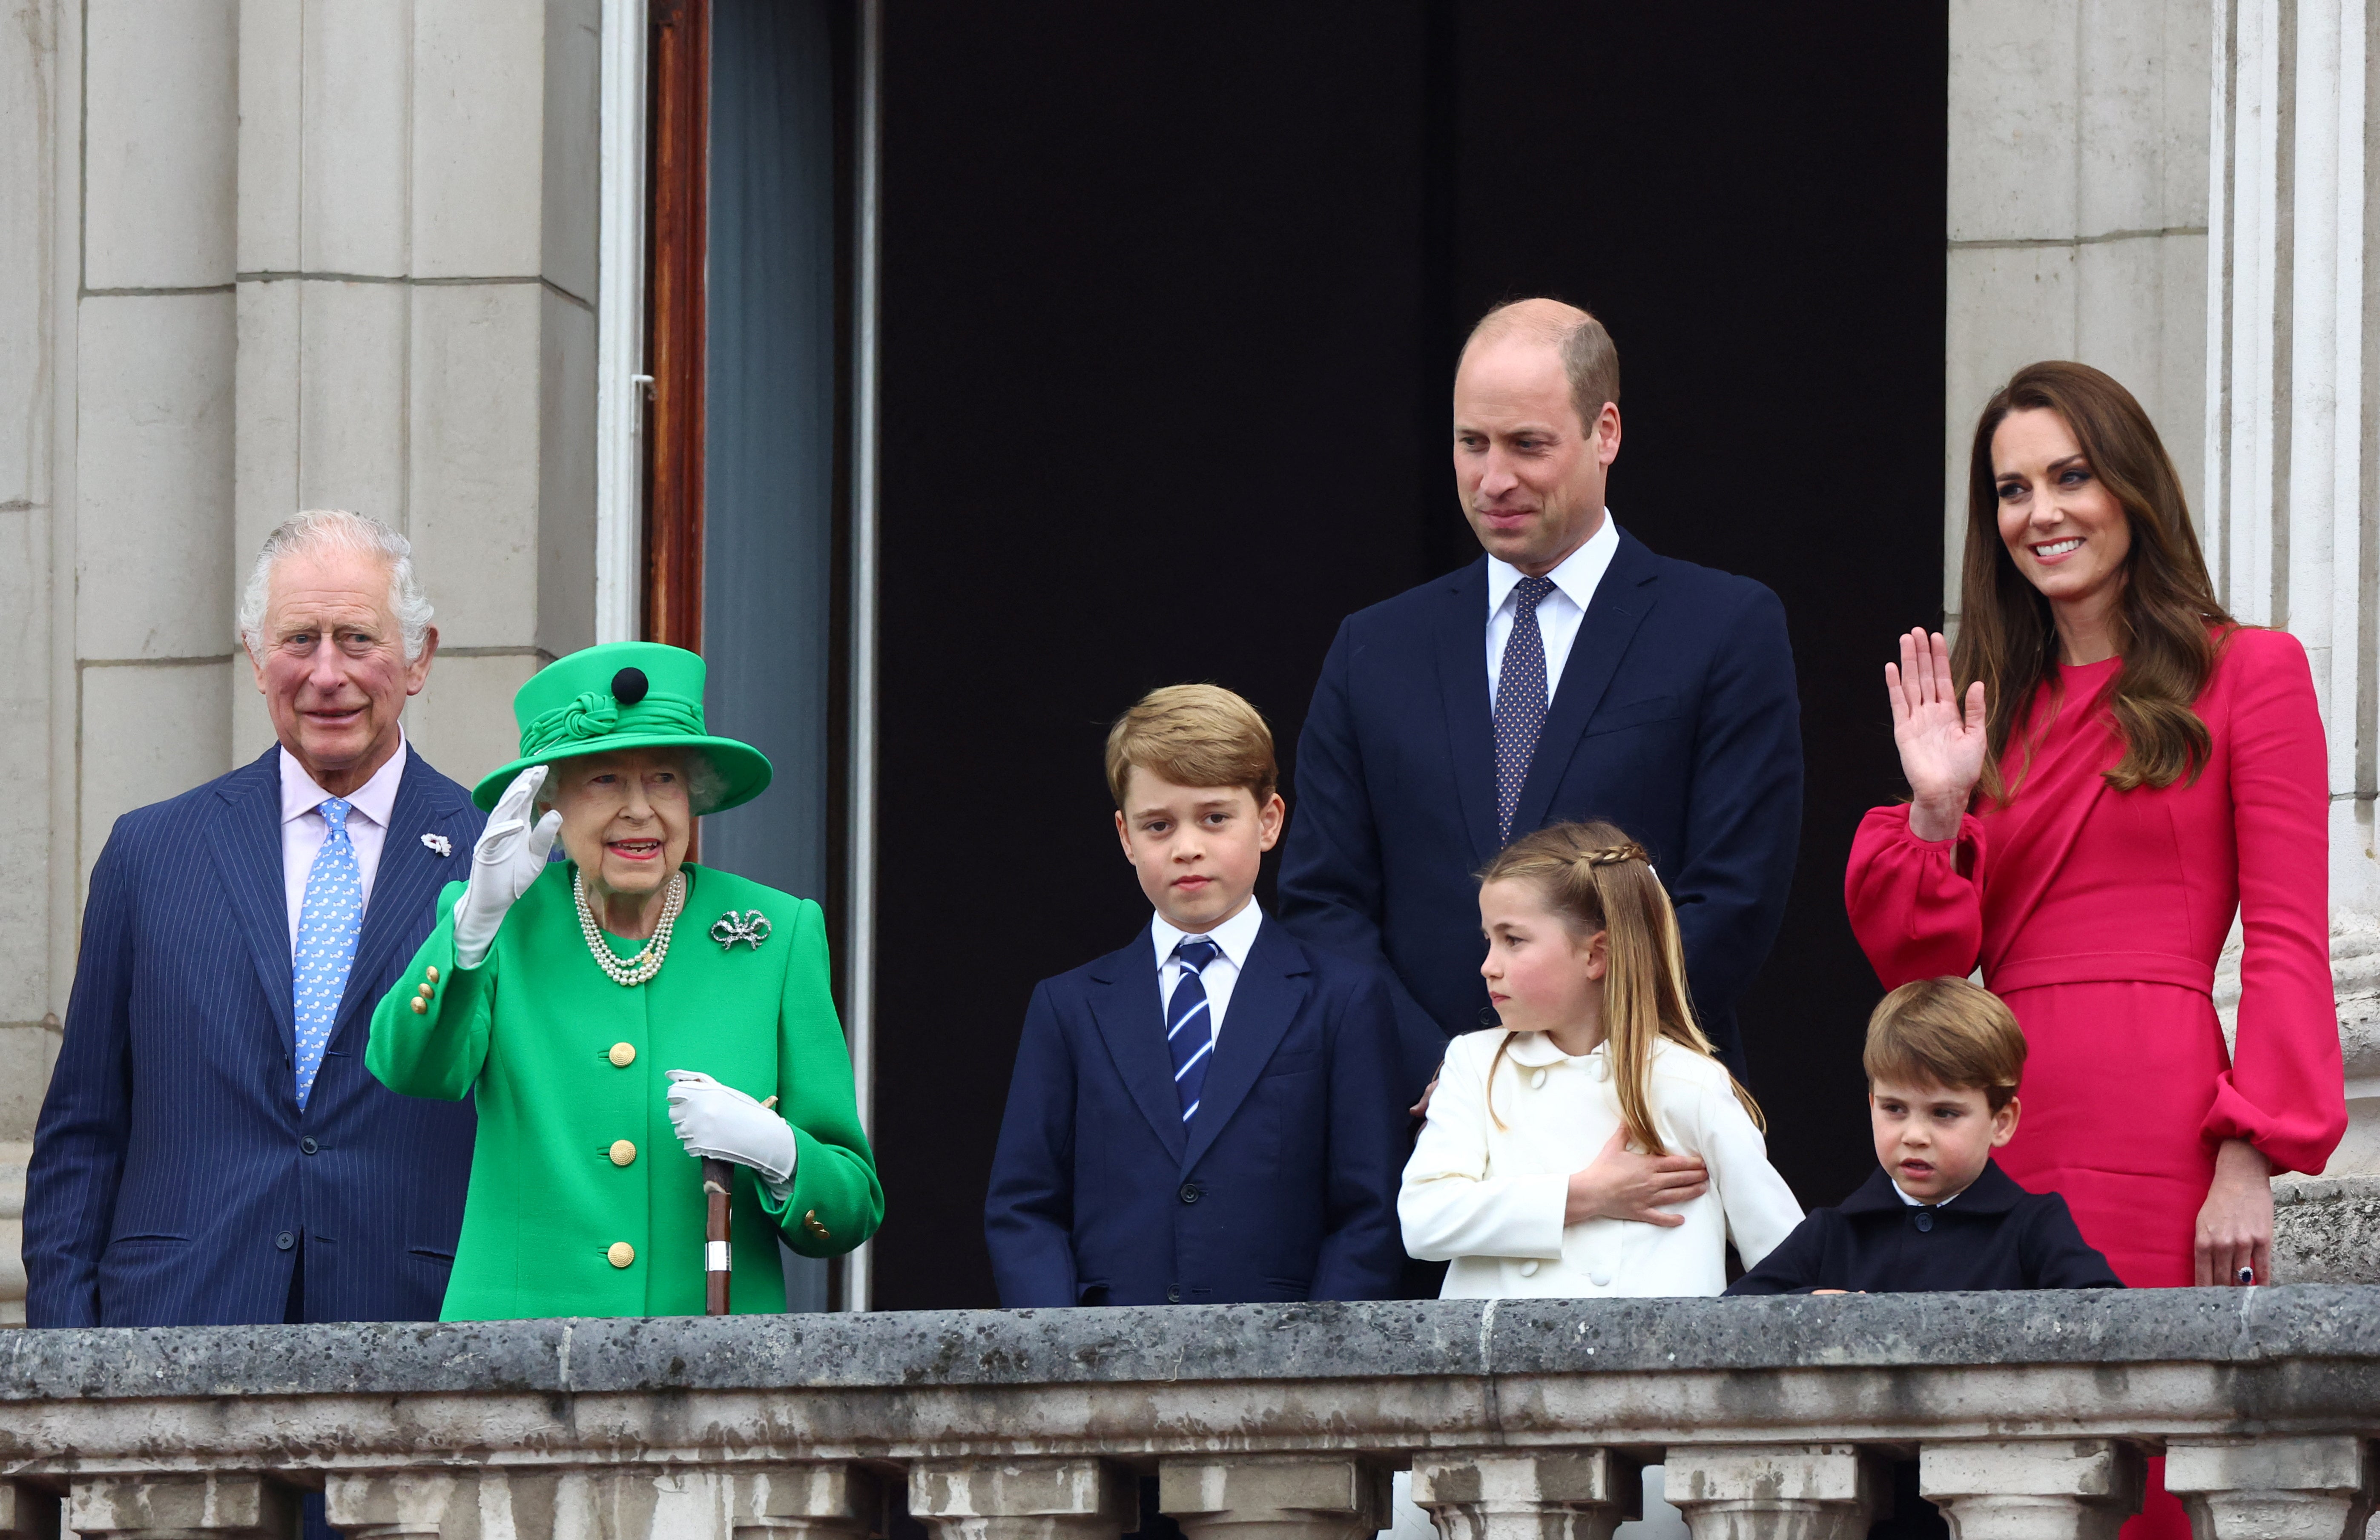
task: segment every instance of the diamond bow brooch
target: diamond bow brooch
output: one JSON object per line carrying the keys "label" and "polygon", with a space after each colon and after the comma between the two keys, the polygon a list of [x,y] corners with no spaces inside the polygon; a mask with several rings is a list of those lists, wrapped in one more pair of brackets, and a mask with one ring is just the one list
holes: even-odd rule
{"label": "diamond bow brooch", "polygon": [[763,913],[756,908],[741,915],[732,909],[725,912],[709,930],[710,937],[722,944],[723,950],[730,952],[738,941],[747,942],[756,952],[771,932],[771,925]]}
{"label": "diamond bow brooch", "polygon": [[450,856],[452,853],[452,846],[448,837],[433,832],[424,832],[420,838],[423,845],[442,858]]}

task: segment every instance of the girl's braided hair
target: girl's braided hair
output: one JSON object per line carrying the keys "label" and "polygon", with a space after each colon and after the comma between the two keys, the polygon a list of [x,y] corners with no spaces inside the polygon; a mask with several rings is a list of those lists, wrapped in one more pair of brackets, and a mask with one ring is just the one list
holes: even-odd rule
{"label": "girl's braided hair", "polygon": [[[1529,882],[1578,939],[1606,932],[1609,964],[1603,984],[1602,1014],[1607,1028],[1606,1049],[1630,1143],[1648,1155],[1668,1154],[1652,1118],[1649,1076],[1655,1044],[1663,1037],[1692,1052],[1715,1060],[1715,1049],[1694,1016],[1675,913],[1643,846],[1609,822],[1590,821],[1557,824],[1524,836],[1506,847],[1479,874],[1480,882]],[[1756,1126],[1765,1128],[1765,1118],[1754,1098],[1730,1077],[1730,1087]],[[1493,1079],[1512,1040],[1508,1031],[1488,1071],[1488,1110],[1493,1119]]]}

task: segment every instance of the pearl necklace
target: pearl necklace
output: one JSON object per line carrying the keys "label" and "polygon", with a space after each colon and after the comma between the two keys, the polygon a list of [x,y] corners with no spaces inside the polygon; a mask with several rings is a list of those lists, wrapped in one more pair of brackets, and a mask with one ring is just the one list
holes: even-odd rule
{"label": "pearl necklace", "polygon": [[582,874],[573,873],[574,897],[585,940],[596,962],[614,983],[631,988],[647,983],[657,974],[666,958],[674,925],[682,909],[687,887],[683,872],[673,877],[655,932],[638,955],[623,963],[605,943],[586,897]]}

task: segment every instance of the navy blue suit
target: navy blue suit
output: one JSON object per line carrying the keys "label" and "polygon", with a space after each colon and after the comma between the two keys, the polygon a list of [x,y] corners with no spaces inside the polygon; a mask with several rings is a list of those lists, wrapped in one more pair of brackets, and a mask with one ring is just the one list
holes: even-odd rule
{"label": "navy blue suit", "polygon": [[[386,1090],[363,1067],[370,1015],[434,923],[433,900],[444,881],[465,877],[483,819],[463,789],[408,751],[341,1006],[305,1111],[296,1106],[291,951],[282,850],[278,747],[242,770],[119,819],[93,870],[64,1042],[36,1130],[23,1222],[29,1324],[50,1327],[276,1323],[284,1320],[302,1237],[304,1320],[436,1319],[457,1236],[474,1134],[471,1105],[409,1098]],[[443,858],[423,844],[424,834],[443,835],[452,853]]]}
{"label": "navy blue suit", "polygon": [[[1677,909],[1695,1007],[1731,1071],[1744,1074],[1733,1007],[1773,942],[1788,895],[1799,842],[1803,774],[1795,678],[1781,604],[1767,588],[1742,577],[1657,555],[1623,531],[1568,653],[1514,815],[1514,836],[1567,819],[1609,819],[1645,846]],[[1297,748],[1294,805],[1278,887],[1281,921],[1304,940],[1361,960],[1387,962],[1398,980],[1410,1091],[1417,1093],[1437,1067],[1446,1037],[1479,1028],[1487,1003],[1475,875],[1499,850],[1486,654],[1487,558],[1345,619],[1328,655]]]}
{"label": "navy blue suit", "polygon": [[1146,928],[1128,947],[1038,986],[1027,1012],[987,1199],[986,1233],[1001,1299],[1006,1307],[1388,1298],[1404,1260],[1394,1207],[1406,1146],[1390,998],[1374,971],[1305,946],[1268,917],[1234,985],[1205,1079],[1199,1112],[1185,1134],[1167,1043],[1155,949]]}

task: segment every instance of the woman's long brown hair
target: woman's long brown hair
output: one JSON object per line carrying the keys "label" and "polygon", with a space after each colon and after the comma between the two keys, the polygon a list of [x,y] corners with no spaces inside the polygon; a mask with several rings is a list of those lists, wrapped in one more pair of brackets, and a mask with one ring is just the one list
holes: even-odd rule
{"label": "woman's long brown hair", "polygon": [[[1532,884],[1578,940],[1606,932],[1609,962],[1603,984],[1602,1012],[1607,1029],[1606,1049],[1630,1142],[1645,1154],[1668,1154],[1652,1115],[1649,1079],[1655,1044],[1663,1037],[1695,1054],[1716,1060],[1715,1050],[1693,1015],[1680,934],[1671,904],[1643,848],[1612,824],[1592,821],[1556,824],[1515,840],[1480,872],[1481,883],[1512,879]],[[1493,1082],[1513,1036],[1507,1031],[1488,1071],[1488,1109],[1494,1120]],[[1765,1119],[1753,1097],[1730,1078],[1730,1085],[1755,1125],[1765,1129]]]}
{"label": "woman's long brown hair", "polygon": [[2122,660],[2109,704],[2126,751],[2106,778],[2119,791],[2196,780],[2211,754],[2211,734],[2192,705],[2215,666],[2218,631],[2237,624],[2216,600],[2178,474],[2148,416],[2123,385],[2090,365],[2053,359],[2021,368],[1983,409],[1972,448],[1960,622],[1952,665],[1961,695],[1979,678],[1986,686],[1988,750],[1979,791],[1987,800],[2005,801],[2022,774],[2004,770],[2011,738],[2042,685],[2058,682],[2058,642],[2049,601],[2017,568],[1999,534],[1998,488],[1990,452],[1997,429],[2012,411],[2055,410],[2074,436],[2090,468],[2125,510],[2131,540],[2111,623],[2115,646]]}

